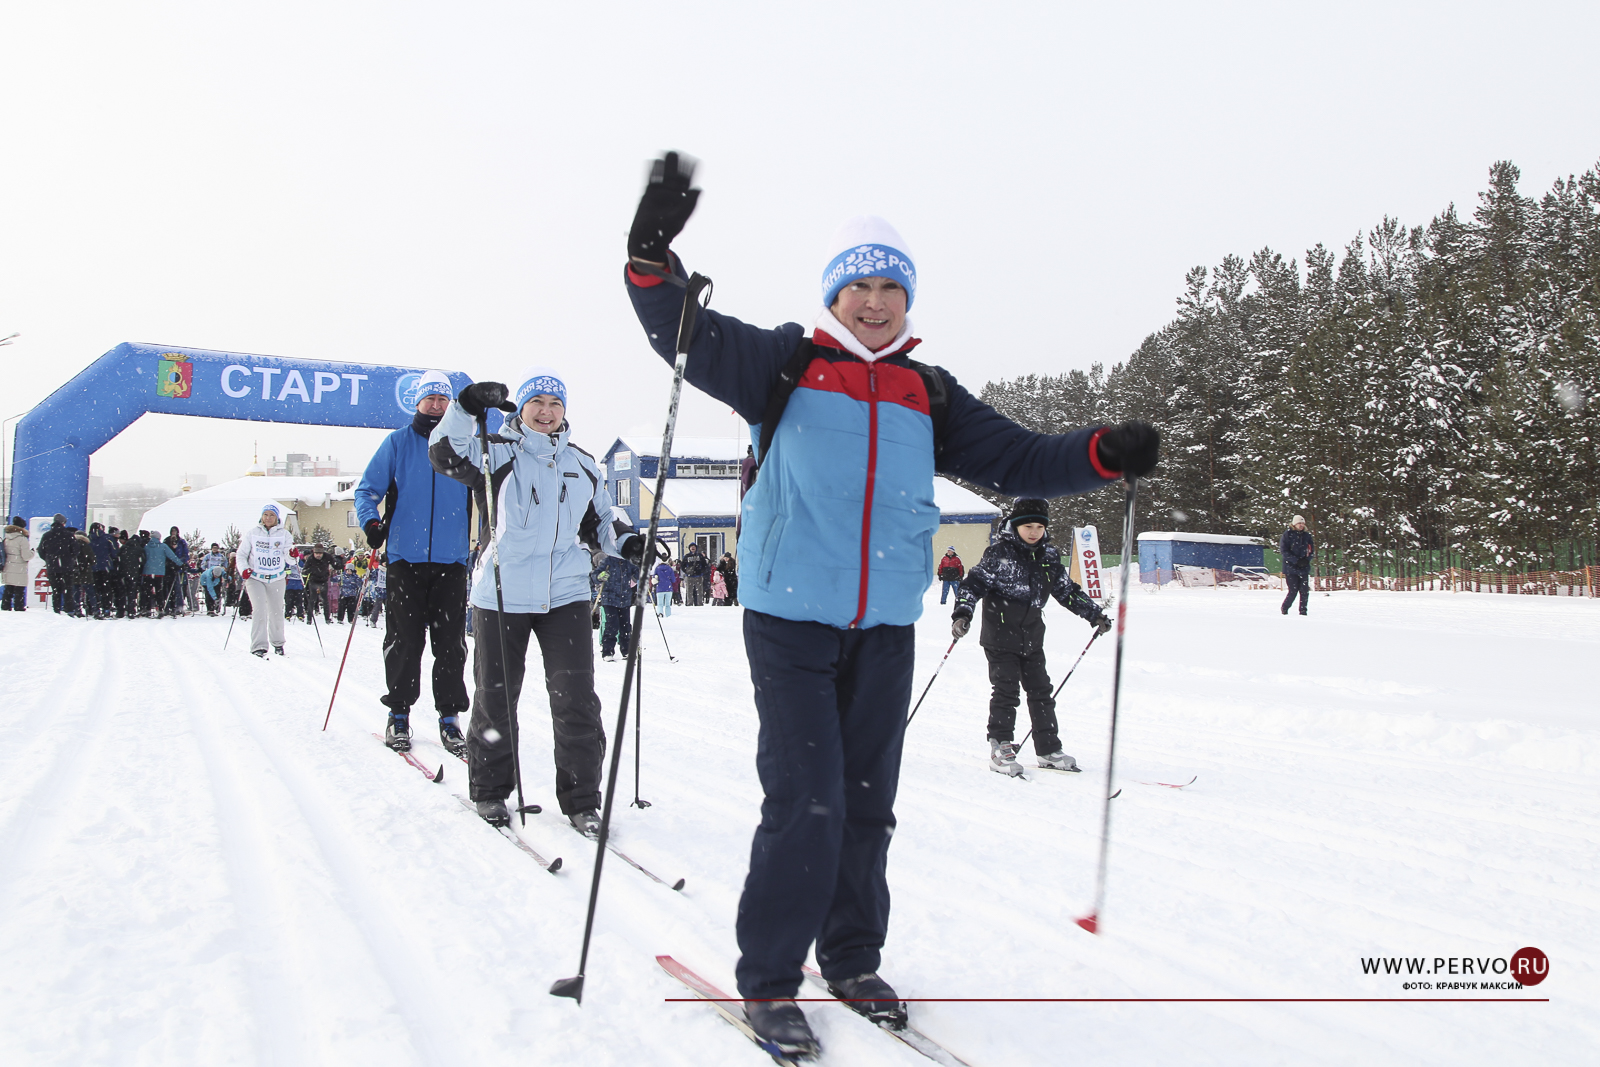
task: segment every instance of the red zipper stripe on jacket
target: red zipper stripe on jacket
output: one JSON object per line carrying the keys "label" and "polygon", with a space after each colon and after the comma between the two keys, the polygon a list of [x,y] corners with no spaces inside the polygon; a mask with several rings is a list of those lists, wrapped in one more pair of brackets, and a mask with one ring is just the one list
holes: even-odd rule
{"label": "red zipper stripe on jacket", "polygon": [[868,366],[869,444],[865,497],[863,511],[861,549],[861,571],[858,600],[858,610],[849,627],[855,628],[861,623],[867,609],[870,565],[870,542],[872,507],[875,485],[878,421],[876,375],[876,367]]}

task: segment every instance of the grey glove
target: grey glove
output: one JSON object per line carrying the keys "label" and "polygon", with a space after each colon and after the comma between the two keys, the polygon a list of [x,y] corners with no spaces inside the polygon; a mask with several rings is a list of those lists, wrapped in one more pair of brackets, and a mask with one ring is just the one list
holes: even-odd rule
{"label": "grey glove", "polygon": [[1109,632],[1112,628],[1113,623],[1109,617],[1102,613],[1097,619],[1092,621],[1096,636],[1102,636]]}
{"label": "grey glove", "polygon": [[970,608],[959,607],[953,612],[951,632],[954,638],[958,640],[966,636],[970,629],[972,614]]}

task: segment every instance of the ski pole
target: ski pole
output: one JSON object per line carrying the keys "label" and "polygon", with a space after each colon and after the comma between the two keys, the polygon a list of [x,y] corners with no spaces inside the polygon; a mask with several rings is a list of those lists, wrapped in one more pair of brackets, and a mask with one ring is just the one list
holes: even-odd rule
{"label": "ski pole", "polygon": [[326,654],[322,639],[320,635],[320,627],[315,618],[315,612],[311,612],[310,618],[319,643],[319,648],[324,659]]}
{"label": "ski pole", "polygon": [[[642,809],[650,807],[652,803],[640,798],[640,764],[642,749],[642,656],[640,657],[635,683],[635,727],[636,731],[635,742],[635,797],[630,806],[635,806]],[[634,634],[634,642],[638,643],[638,635]]]}
{"label": "ski pole", "polygon": [[922,694],[908,716],[906,723],[908,727],[933,684],[946,661],[960,638],[954,638],[929,681]]}
{"label": "ski pole", "polygon": [[242,597],[236,599],[234,611],[231,618],[228,633],[225,639],[224,652],[231,638],[231,633],[238,616],[239,607]]}
{"label": "ski pole", "polygon": [[[712,286],[710,279],[695,272],[686,282],[677,276],[663,273],[667,280],[685,289],[678,334],[672,384],[648,532],[644,540],[641,561],[653,553],[660,524],[661,502],[664,493],[689,346],[698,311],[703,305],[700,299],[702,291],[708,304]],[[578,974],[555,982],[549,991],[552,995],[570,997],[581,1004],[587,962],[614,798],[614,790],[620,767],[621,744],[613,745],[597,843],[597,849],[587,909]],[[629,653],[614,738],[624,736],[629,696],[638,663],[638,643],[636,639]],[[647,584],[641,580],[634,593],[633,633],[637,635],[642,626]]]}
{"label": "ski pole", "polygon": [[670,645],[667,639],[659,610],[656,614],[658,622],[658,627],[662,635],[665,648],[671,662],[677,662],[677,658],[670,653]]}
{"label": "ski pole", "polygon": [[[1089,649],[1101,633],[1097,629],[1092,635],[1088,642],[1065,676],[1052,693],[1053,702],[1083,659]],[[1030,737],[1032,732],[1031,728],[1017,746],[1019,752]]]}
{"label": "ski pole", "polygon": [[498,546],[497,495],[494,483],[487,428],[487,412],[478,417],[478,434],[482,457],[482,472],[489,525],[493,572],[497,606],[496,621],[502,668],[502,687],[506,704],[507,719],[517,797],[517,809],[521,825],[525,826],[528,808],[525,804],[521,774],[516,712],[513,707],[509,683],[509,658],[504,617],[504,607]]}
{"label": "ski pole", "polygon": [[1100,913],[1103,906],[1109,841],[1109,822],[1114,766],[1116,736],[1129,588],[1130,565],[1134,548],[1134,528],[1136,481],[1130,475],[1126,480],[1124,515],[1124,529],[1120,570],[1120,593],[1118,602],[1111,710],[1111,723],[1103,807],[1102,832],[1094,904],[1089,914],[1076,920],[1077,925],[1093,934],[1097,933]]}
{"label": "ski pole", "polygon": [[[331,719],[331,714],[344,668],[346,663],[353,638],[355,627],[352,622],[347,638],[347,644],[341,659],[324,724],[322,730],[325,732]],[[366,582],[371,573],[370,565],[372,552],[369,550],[369,563],[367,574],[363,579],[361,591],[364,592]]]}

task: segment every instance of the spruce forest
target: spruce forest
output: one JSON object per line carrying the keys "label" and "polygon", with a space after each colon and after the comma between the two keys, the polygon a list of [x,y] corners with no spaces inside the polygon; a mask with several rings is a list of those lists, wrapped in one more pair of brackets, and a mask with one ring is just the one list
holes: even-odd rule
{"label": "spruce forest", "polygon": [[[1499,161],[1468,220],[1452,204],[1425,226],[1409,227],[1389,217],[1336,252],[1318,244],[1301,263],[1268,249],[1188,272],[1173,320],[1146,339],[1124,364],[986,384],[981,398],[1023,424],[1046,433],[1135,417],[1156,424],[1163,434],[1161,465],[1141,487],[1137,528],[1278,537],[1295,513],[1304,514],[1319,543],[1319,571],[1414,572],[1453,566],[1505,571],[1561,569],[1594,562],[1600,507],[1600,179],[1596,169],[1557,183],[1538,200],[1520,194],[1517,167]],[[1121,534],[1121,494],[1105,492],[1053,502],[1057,538],[1069,525],[1097,524],[1105,552],[1116,553]]]}

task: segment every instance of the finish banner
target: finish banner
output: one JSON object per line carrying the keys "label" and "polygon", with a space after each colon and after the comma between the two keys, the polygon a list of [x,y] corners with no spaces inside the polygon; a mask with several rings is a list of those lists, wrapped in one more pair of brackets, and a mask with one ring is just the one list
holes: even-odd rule
{"label": "finish banner", "polygon": [[1090,525],[1072,530],[1071,577],[1082,587],[1087,595],[1098,602],[1106,601],[1103,582],[1097,527]]}

